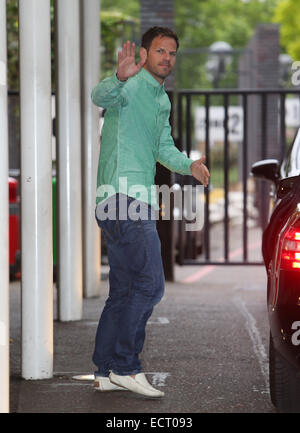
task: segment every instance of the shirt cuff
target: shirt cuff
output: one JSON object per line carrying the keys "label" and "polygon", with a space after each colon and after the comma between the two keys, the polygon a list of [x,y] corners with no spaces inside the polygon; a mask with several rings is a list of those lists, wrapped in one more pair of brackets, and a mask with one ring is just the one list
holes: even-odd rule
{"label": "shirt cuff", "polygon": [[117,84],[123,86],[126,82],[128,80],[122,81],[120,81],[117,77],[117,73],[115,72],[112,77],[113,79],[114,84]]}
{"label": "shirt cuff", "polygon": [[191,175],[191,165],[194,161],[189,158],[187,158],[184,164],[184,168],[185,174],[190,175]]}

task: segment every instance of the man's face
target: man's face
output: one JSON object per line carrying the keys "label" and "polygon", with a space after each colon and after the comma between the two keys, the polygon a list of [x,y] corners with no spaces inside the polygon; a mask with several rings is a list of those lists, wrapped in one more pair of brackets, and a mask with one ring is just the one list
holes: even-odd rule
{"label": "man's face", "polygon": [[176,41],[172,38],[163,36],[159,36],[154,38],[148,52],[143,47],[142,49],[141,56],[147,54],[147,59],[144,68],[161,84],[170,73],[171,73],[175,63],[176,58],[177,46]]}

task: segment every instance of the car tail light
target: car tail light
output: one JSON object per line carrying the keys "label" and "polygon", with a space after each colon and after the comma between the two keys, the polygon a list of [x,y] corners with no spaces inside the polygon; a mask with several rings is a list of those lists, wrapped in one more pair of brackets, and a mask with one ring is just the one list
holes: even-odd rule
{"label": "car tail light", "polygon": [[285,232],[282,245],[281,256],[281,268],[288,269],[300,269],[300,227],[292,226]]}
{"label": "car tail light", "polygon": [[17,203],[18,199],[18,182],[15,178],[9,177],[9,203]]}

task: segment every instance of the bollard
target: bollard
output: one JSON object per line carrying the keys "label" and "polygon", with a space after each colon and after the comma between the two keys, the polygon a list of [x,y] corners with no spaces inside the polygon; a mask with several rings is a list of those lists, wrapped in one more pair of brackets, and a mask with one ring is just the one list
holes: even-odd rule
{"label": "bollard", "polygon": [[81,101],[80,82],[80,34],[79,0],[55,0],[56,56],[56,117],[57,131],[56,135],[57,151],[57,195],[58,217],[57,223],[58,239],[58,276],[57,280],[59,305],[58,312],[59,320],[64,321],[80,320],[82,315],[82,209],[81,190],[82,186],[81,177],[81,126],[80,105]]}
{"label": "bollard", "polygon": [[7,67],[6,48],[6,0],[0,0],[0,140],[1,146],[0,169],[0,206],[1,210],[0,215],[0,279],[1,283],[0,296],[0,391],[0,412],[5,413],[9,412],[9,267],[8,254],[9,250],[8,233],[9,225],[8,184],[8,121],[7,98],[7,76],[6,71]]}
{"label": "bollard", "polygon": [[83,223],[83,293],[86,298],[100,295],[100,276],[101,271],[100,266],[101,262],[100,253],[100,231],[96,222],[94,215],[96,197],[96,185],[97,169],[99,153],[99,109],[92,102],[90,97],[92,88],[99,82],[100,56],[100,4],[99,0],[81,0],[81,18],[82,78],[81,110],[82,114],[82,195]]}
{"label": "bollard", "polygon": [[53,373],[53,281],[52,270],[53,266],[52,251],[52,140],[51,121],[51,54],[50,31],[50,0],[19,0],[20,64],[20,98],[21,120],[21,253],[22,270],[21,275],[22,299],[22,377],[26,379],[43,379],[52,377]]}

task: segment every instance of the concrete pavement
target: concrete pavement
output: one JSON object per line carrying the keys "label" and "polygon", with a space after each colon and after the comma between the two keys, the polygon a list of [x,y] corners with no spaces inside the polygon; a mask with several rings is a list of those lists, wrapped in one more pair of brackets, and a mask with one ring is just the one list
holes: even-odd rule
{"label": "concrete pavement", "polygon": [[[83,299],[83,320],[64,323],[54,320],[54,377],[48,380],[28,381],[21,379],[20,283],[11,282],[11,333],[10,354],[11,372],[10,395],[10,411],[20,413],[134,413],[166,413],[275,412],[268,395],[267,354],[268,327],[265,300],[266,279],[264,267],[219,266],[210,267],[176,266],[176,283],[167,283],[164,299],[157,305],[148,325],[145,346],[141,357],[144,370],[152,384],[166,393],[162,400],[148,399],[126,391],[119,392],[101,393],[94,390],[89,376],[93,373],[94,367],[91,358],[98,319],[106,298],[108,287],[107,279],[102,281],[102,289],[100,298]],[[261,336],[256,344],[250,333]],[[247,320],[247,313],[253,320]],[[80,381],[75,376],[83,376]],[[260,345],[258,352],[255,344]],[[254,324],[257,329],[250,329]]]}

